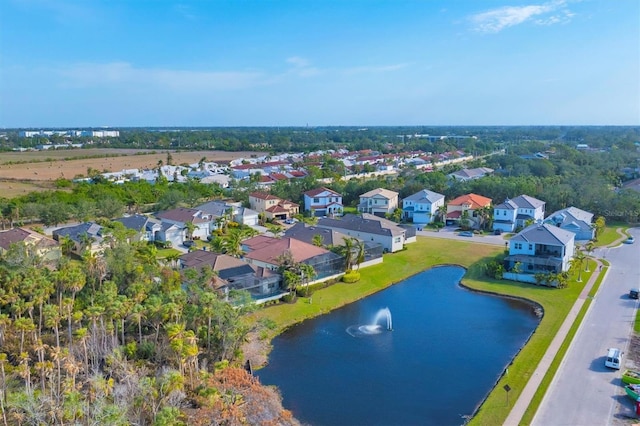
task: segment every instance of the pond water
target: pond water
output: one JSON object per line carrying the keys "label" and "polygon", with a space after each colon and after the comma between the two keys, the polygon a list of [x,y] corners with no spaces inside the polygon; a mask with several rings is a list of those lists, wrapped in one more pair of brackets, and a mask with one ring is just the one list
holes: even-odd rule
{"label": "pond water", "polygon": [[[445,266],[426,271],[364,299],[293,327],[274,339],[268,365],[256,373],[263,384],[279,386],[285,406],[302,422],[315,425],[461,425],[488,394],[499,377],[539,323],[534,306],[524,302],[468,291],[458,285],[464,273],[463,267]],[[389,308],[392,330],[387,330],[388,318],[383,308]]]}

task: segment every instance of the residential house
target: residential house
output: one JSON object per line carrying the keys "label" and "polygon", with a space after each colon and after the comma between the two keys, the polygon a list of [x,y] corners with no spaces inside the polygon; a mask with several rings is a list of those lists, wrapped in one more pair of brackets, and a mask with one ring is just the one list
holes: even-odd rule
{"label": "residential house", "polygon": [[104,240],[103,227],[93,222],[86,222],[77,225],[69,226],[56,229],[52,233],[53,239],[61,243],[64,238],[68,238],[74,243],[74,247],[70,251],[81,256],[85,250],[91,253],[96,253],[104,249],[106,245],[106,241]]}
{"label": "residential house", "polygon": [[212,229],[218,228],[217,227],[216,221],[221,217],[226,217],[240,224],[250,226],[258,225],[259,219],[259,215],[257,211],[243,207],[241,203],[235,202],[211,201],[195,207],[197,209],[211,215],[214,225]]}
{"label": "residential house", "polygon": [[[317,226],[309,226],[303,223],[298,223],[293,226],[284,232],[284,236],[292,238],[311,244],[316,245],[320,241],[322,246],[327,248],[334,247],[344,246],[347,239],[355,239],[364,243],[364,263],[369,265],[382,262],[383,248],[381,244],[374,241],[364,241],[355,237],[351,237],[346,234],[330,228],[325,228]],[[354,253],[357,254],[358,248],[354,246]]]}
{"label": "residential house", "polygon": [[362,215],[354,215],[348,214],[339,219],[323,218],[318,221],[317,227],[332,229],[345,234],[351,237],[357,238],[366,242],[374,242],[380,244],[386,252],[395,252],[403,249],[405,243],[416,242],[415,228],[402,228],[395,223],[386,219],[370,214],[363,213]]}
{"label": "residential house", "polygon": [[204,250],[196,250],[185,254],[180,257],[180,265],[181,269],[185,269],[192,268],[198,270],[205,268],[209,268],[216,273],[215,278],[214,285],[217,289],[226,293],[230,290],[242,290],[247,291],[255,298],[261,298],[271,296],[280,292],[280,286],[281,276],[275,272],[260,266],[251,265],[244,261],[233,257]]}
{"label": "residential house", "polygon": [[254,192],[249,195],[250,208],[260,213],[264,213],[267,219],[275,219],[286,220],[299,213],[299,205],[290,201],[280,199],[280,198],[270,194],[262,192]]}
{"label": "residential house", "polygon": [[457,224],[464,225],[463,221],[467,219],[469,228],[480,228],[486,218],[484,218],[480,211],[482,209],[486,209],[491,207],[492,199],[476,194],[470,193],[458,197],[450,201],[447,205],[447,211],[446,220],[447,224]]}
{"label": "residential house", "polygon": [[592,224],[594,215],[592,213],[573,207],[569,207],[555,212],[548,216],[544,221],[544,223],[550,224],[565,230],[573,232],[577,241],[587,241],[595,238],[595,229]]}
{"label": "residential house", "polygon": [[505,268],[508,272],[504,274],[504,278],[520,281],[535,282],[534,273],[560,273],[569,269],[571,259],[574,255],[575,233],[547,224],[533,224],[524,229],[509,240],[509,254],[505,259]]}
{"label": "residential house", "polygon": [[243,241],[242,246],[244,253],[243,259],[249,264],[262,267],[271,270],[277,270],[280,265],[283,256],[290,255],[295,262],[308,264],[313,267],[316,273],[315,280],[325,278],[343,272],[344,261],[342,257],[324,248],[315,246],[299,240],[287,237],[279,238],[275,238],[261,235]]}
{"label": "residential house", "polygon": [[432,222],[437,215],[440,207],[444,206],[445,196],[441,194],[428,190],[424,189],[404,199],[403,200],[403,218],[406,220],[410,220],[417,224],[428,224]]}
{"label": "residential house", "polygon": [[[186,230],[186,224],[190,222],[195,226],[195,228],[190,238],[205,239],[210,235],[213,219],[210,215],[200,210],[191,208],[176,208],[170,210],[159,212],[154,215],[164,224],[170,224],[175,225],[179,228]],[[185,233],[184,237],[189,237]],[[174,244],[178,241],[172,241]],[[178,245],[182,243],[181,240]]]}
{"label": "residential house", "polygon": [[23,244],[34,254],[40,257],[44,263],[52,263],[58,261],[61,256],[61,250],[58,242],[46,236],[26,228],[14,228],[9,230],[0,232],[0,254],[2,254],[11,248],[12,244]]}
{"label": "residential house", "polygon": [[383,217],[387,214],[393,213],[393,212],[398,206],[398,193],[382,188],[378,188],[361,195],[360,196],[360,201],[358,205],[358,211],[362,213],[367,213]]}
{"label": "residential house", "polygon": [[127,216],[115,219],[113,220],[116,222],[122,223],[124,227],[135,232],[135,234],[131,240],[136,241],[152,242],[155,241],[155,234],[161,230],[161,223],[160,221],[145,215],[135,214],[136,215]]}
{"label": "residential house", "polygon": [[507,199],[501,204],[494,206],[493,221],[493,229],[508,232],[513,232],[519,228],[523,228],[527,225],[534,223],[541,223],[544,219],[546,203],[533,197],[526,195],[521,195],[512,199]]}
{"label": "residential house", "polygon": [[481,178],[494,172],[492,168],[481,167],[480,168],[466,169],[466,168],[449,174],[447,176],[449,179],[464,182]]}
{"label": "residential house", "polygon": [[304,207],[305,211],[314,212],[315,216],[338,216],[342,215],[343,211],[342,195],[330,189],[323,187],[304,192]]}

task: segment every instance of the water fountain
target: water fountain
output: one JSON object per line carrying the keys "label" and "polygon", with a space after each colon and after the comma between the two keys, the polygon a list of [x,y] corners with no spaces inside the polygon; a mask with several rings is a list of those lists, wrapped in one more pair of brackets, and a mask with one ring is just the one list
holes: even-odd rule
{"label": "water fountain", "polygon": [[383,308],[378,311],[374,317],[371,324],[361,325],[355,325],[348,327],[346,331],[351,335],[355,337],[358,337],[366,335],[372,335],[381,333],[383,330],[383,326],[379,324],[382,320],[386,322],[386,330],[392,331],[392,316],[389,308]]}

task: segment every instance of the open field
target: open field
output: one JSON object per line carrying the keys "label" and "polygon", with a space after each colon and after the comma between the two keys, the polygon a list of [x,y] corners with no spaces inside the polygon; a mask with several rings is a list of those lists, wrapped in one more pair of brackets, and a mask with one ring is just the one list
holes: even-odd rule
{"label": "open field", "polygon": [[[153,151],[117,149],[84,149],[80,150],[71,150],[13,153],[0,153],[0,179],[7,179],[25,181],[52,181],[59,178],[71,179],[79,175],[86,175],[88,168],[96,169],[102,172],[113,172],[128,169],[136,168],[140,169],[157,167],[159,161],[166,162],[167,152],[171,152],[174,164],[190,163],[196,163],[204,157],[209,161],[224,163],[237,158],[264,154],[259,152],[194,151]],[[76,158],[81,156],[87,157],[104,156],[100,158]],[[17,164],[6,164],[9,162],[29,162]],[[5,185],[1,184],[0,191],[4,191]]]}

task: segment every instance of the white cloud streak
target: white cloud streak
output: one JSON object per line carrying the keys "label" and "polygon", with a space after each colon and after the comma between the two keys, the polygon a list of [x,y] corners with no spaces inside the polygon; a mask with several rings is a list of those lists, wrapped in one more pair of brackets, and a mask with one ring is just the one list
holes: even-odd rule
{"label": "white cloud streak", "polygon": [[507,6],[487,11],[473,15],[469,18],[473,26],[474,30],[483,33],[497,33],[507,28],[512,27],[527,22],[532,22],[537,25],[545,26],[569,22],[574,15],[569,11],[566,0],[556,0],[537,5],[515,6]]}

